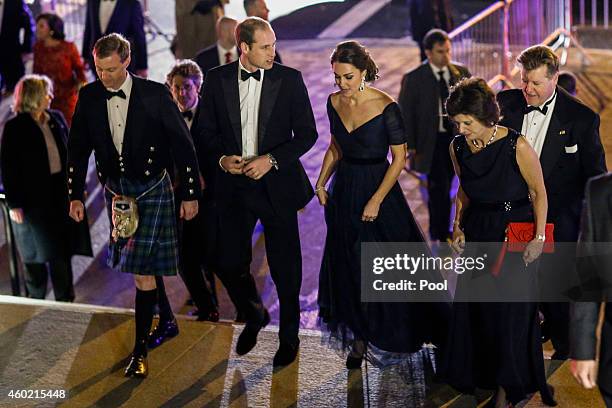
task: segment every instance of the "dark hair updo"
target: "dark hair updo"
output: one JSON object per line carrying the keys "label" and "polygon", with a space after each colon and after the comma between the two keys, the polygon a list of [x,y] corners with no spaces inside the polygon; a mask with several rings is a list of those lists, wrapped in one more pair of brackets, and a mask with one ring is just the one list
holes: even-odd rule
{"label": "dark hair updo", "polygon": [[366,71],[365,80],[367,82],[372,82],[379,78],[378,73],[378,68],[365,47],[356,41],[346,41],[338,44],[331,56],[331,63],[342,63],[351,64],[361,71]]}
{"label": "dark hair updo", "polygon": [[467,78],[462,80],[452,87],[448,98],[446,101],[446,109],[449,116],[455,116],[460,114],[469,115],[473,117],[486,126],[494,126],[499,120],[500,110],[496,100],[495,95],[484,79],[480,78]]}
{"label": "dark hair updo", "polygon": [[64,40],[65,38],[64,26],[64,22],[61,17],[56,14],[50,13],[40,13],[36,18],[36,22],[42,19],[46,21],[51,33],[51,38],[58,40]]}

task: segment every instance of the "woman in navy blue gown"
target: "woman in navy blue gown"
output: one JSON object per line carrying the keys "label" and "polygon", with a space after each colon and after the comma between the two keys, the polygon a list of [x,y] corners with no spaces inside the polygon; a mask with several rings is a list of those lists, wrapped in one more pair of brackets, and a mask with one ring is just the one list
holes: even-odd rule
{"label": "woman in navy blue gown", "polygon": [[[425,242],[397,181],[406,161],[406,140],[401,113],[398,106],[389,95],[366,84],[377,78],[378,69],[363,46],[353,41],[339,43],[332,55],[331,62],[338,91],[329,96],[327,105],[331,134],[331,139],[316,186],[316,194],[321,205],[325,206],[327,234],[320,274],[319,293],[320,320],[334,342],[345,350],[350,350],[347,360],[347,368],[359,368],[364,356],[372,357],[375,350],[401,355],[420,351],[424,343],[435,341],[436,330],[444,328],[446,323],[435,317],[437,305],[422,303],[361,303],[361,283],[360,252],[362,242]],[[390,149],[392,157],[391,163],[386,159]],[[324,187],[334,174],[328,190]]]}

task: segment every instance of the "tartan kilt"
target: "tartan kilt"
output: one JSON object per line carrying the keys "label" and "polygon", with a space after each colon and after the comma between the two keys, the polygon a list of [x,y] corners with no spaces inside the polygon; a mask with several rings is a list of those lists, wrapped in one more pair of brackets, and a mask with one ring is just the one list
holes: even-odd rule
{"label": "tartan kilt", "polygon": [[[109,235],[109,256],[107,262],[110,267],[118,269],[122,272],[141,275],[168,276],[176,275],[178,271],[178,250],[176,216],[173,191],[169,176],[166,172],[162,181],[144,196],[138,199],[137,204],[139,219],[138,227],[134,235],[129,238],[120,238],[116,243]],[[160,181],[161,174],[151,180],[144,183],[138,181],[121,178],[117,181],[107,180],[106,186],[118,194],[133,197],[137,197]],[[111,209],[113,194],[105,188],[105,196],[108,214],[112,229],[112,222]]]}

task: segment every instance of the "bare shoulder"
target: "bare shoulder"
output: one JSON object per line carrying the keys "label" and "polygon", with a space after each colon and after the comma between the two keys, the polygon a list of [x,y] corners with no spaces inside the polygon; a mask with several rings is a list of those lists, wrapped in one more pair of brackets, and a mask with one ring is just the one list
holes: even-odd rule
{"label": "bare shoulder", "polygon": [[372,95],[372,100],[382,112],[385,108],[389,105],[395,101],[390,95],[383,91],[376,88],[371,87]]}

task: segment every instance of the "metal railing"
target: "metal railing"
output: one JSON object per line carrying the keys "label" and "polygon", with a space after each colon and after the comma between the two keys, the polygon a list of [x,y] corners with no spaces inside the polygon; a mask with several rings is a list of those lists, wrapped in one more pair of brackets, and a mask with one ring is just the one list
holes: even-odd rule
{"label": "metal railing", "polygon": [[[584,0],[580,0],[579,5],[579,23],[582,27],[587,25],[587,5],[590,9],[590,26],[594,28],[599,27],[603,27],[604,29],[608,29],[610,24],[610,15],[609,11],[610,5],[610,0],[599,0],[601,1],[594,0],[588,1]],[[600,11],[601,13],[601,19],[600,16]]]}
{"label": "metal railing", "polygon": [[[82,40],[85,27],[86,11],[87,0],[36,0],[37,6],[35,9],[44,11],[53,12],[59,15],[64,21],[64,29],[67,39],[74,42],[80,50],[82,44]],[[157,36],[161,36],[171,43],[174,34],[170,33],[164,32],[162,28],[155,22],[151,16],[148,0],[140,0],[142,4],[145,27],[145,31],[152,39]]]}
{"label": "metal railing", "polygon": [[507,0],[496,2],[454,30],[449,34],[453,42],[453,49],[456,59],[468,65],[473,74],[488,79],[490,86],[500,82],[506,86],[512,87],[512,78],[519,72],[512,62],[523,49],[535,44],[546,44],[556,50],[561,49],[561,64],[567,63],[567,49],[572,45],[576,46],[583,57],[583,61],[590,62],[590,59],[584,49],[571,33],[571,0]]}
{"label": "metal railing", "polygon": [[6,197],[4,192],[0,191],[0,205],[2,208],[4,227],[6,239],[6,245],[9,258],[9,271],[10,273],[12,296],[21,296],[19,272],[19,266],[14,236],[12,226],[10,219],[9,208],[6,202]]}

